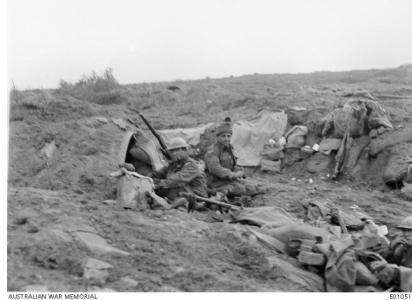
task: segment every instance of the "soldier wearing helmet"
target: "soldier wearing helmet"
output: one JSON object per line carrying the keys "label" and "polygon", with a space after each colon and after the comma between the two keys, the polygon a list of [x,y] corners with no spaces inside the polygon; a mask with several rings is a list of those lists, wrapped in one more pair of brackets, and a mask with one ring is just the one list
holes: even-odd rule
{"label": "soldier wearing helmet", "polygon": [[188,152],[189,146],[185,140],[179,137],[177,137],[170,140],[168,148],[172,158],[167,171],[165,179],[160,180],[156,184],[156,191],[160,196],[167,197],[172,203],[172,207],[183,206],[187,205],[187,200],[180,196],[180,192],[190,192],[202,197],[207,197],[206,180],[204,173],[200,168],[194,159],[190,158]]}
{"label": "soldier wearing helmet", "polygon": [[408,267],[412,267],[412,216],[408,216],[401,221],[397,227],[397,228],[401,230],[401,234],[391,243],[390,247],[385,256],[388,262]]}
{"label": "soldier wearing helmet", "polygon": [[373,263],[372,268],[376,270],[377,275],[381,282],[387,286],[396,286],[402,291],[412,291],[412,216],[408,216],[401,221],[397,227],[397,228],[401,230],[401,234],[392,242],[389,248],[383,255],[387,262],[378,261]]}

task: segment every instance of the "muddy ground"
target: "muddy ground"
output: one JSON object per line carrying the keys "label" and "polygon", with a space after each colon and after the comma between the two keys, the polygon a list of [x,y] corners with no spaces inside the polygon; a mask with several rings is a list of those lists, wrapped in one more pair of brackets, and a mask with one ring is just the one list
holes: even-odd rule
{"label": "muddy ground", "polygon": [[[237,77],[115,86],[109,91],[78,92],[71,86],[53,90],[12,91],[10,109],[7,241],[7,285],[9,291],[37,290],[66,291],[310,291],[310,287],[290,279],[277,267],[270,264],[268,258],[274,256],[286,259],[275,252],[248,242],[245,226],[212,221],[208,213],[195,212],[190,214],[183,210],[157,211],[142,211],[124,210],[115,206],[116,179],[108,177],[117,167],[117,153],[125,131],[118,125],[122,119],[127,129],[145,128],[136,111],[141,111],[156,129],[197,126],[204,123],[223,120],[227,115],[236,120],[252,118],[262,109],[289,111],[292,106],[305,107],[310,113],[307,118],[317,119],[348,101],[347,93],[367,90],[389,113],[394,126],[409,128],[412,123],[412,67],[408,65],[393,69],[343,72],[320,72],[308,74],[252,75]],[[248,169],[247,174],[250,180],[265,187],[266,193],[255,198],[253,206],[278,205],[297,217],[303,217],[302,201],[308,198],[335,205],[349,213],[355,205],[372,216],[377,223],[387,225],[391,232],[402,217],[412,214],[412,203],[405,200],[398,191],[384,186],[382,180],[372,174],[361,181],[344,176],[337,181],[328,179],[324,173],[307,173],[304,160],[282,170],[281,174],[264,173],[254,169]],[[89,245],[90,241],[104,246],[94,248]]]}

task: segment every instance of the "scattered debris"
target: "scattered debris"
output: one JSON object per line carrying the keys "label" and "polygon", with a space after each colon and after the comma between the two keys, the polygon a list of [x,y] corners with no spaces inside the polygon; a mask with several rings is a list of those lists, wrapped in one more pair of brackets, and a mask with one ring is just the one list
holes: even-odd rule
{"label": "scattered debris", "polygon": [[307,251],[300,251],[298,257],[298,261],[301,263],[309,265],[321,266],[325,265],[326,261],[325,257],[321,254]]}
{"label": "scattered debris", "polygon": [[88,258],[84,266],[84,269],[83,276],[88,282],[90,284],[104,285],[109,277],[110,275],[108,271],[114,267],[110,264],[93,258]]}
{"label": "scattered debris", "polygon": [[168,86],[167,89],[173,91],[177,91],[182,89],[180,87],[175,85],[170,85],[172,86]]}
{"label": "scattered debris", "polygon": [[125,121],[122,119],[112,119],[113,123],[115,124],[121,129],[125,131],[127,129],[127,125]]}
{"label": "scattered debris", "polygon": [[56,145],[54,139],[52,142],[48,143],[42,148],[41,153],[43,153],[46,157],[50,159],[54,154],[56,150]]}
{"label": "scattered debris", "polygon": [[293,106],[289,108],[290,110],[297,111],[304,111],[308,110],[304,107],[298,106]]}
{"label": "scattered debris", "polygon": [[124,286],[127,288],[135,288],[138,284],[138,282],[137,281],[133,279],[128,276],[120,278],[120,280],[119,280],[122,284]]}
{"label": "scattered debris", "polygon": [[302,151],[306,153],[311,154],[314,152],[314,148],[313,150],[309,145],[306,145],[302,147],[301,150]]}
{"label": "scattered debris", "polygon": [[108,119],[103,117],[96,117],[95,119],[100,122],[104,124],[108,123]]}
{"label": "scattered debris", "polygon": [[117,202],[114,200],[104,200],[103,203],[107,205],[116,205]]}
{"label": "scattered debris", "polygon": [[110,254],[125,255],[129,255],[131,254],[127,252],[114,247],[108,244],[105,239],[96,234],[91,233],[87,232],[75,232],[75,236],[88,247],[91,252],[98,254]]}

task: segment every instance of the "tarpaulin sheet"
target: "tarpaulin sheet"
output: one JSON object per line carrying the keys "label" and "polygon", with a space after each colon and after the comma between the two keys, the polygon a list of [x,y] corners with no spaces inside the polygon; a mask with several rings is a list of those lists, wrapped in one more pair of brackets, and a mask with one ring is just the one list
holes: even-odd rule
{"label": "tarpaulin sheet", "polygon": [[[268,143],[269,139],[273,139],[276,141],[283,136],[287,125],[287,115],[283,112],[272,112],[263,110],[253,119],[249,121],[245,120],[237,121],[233,124],[233,133],[231,143],[234,148],[234,153],[238,158],[238,165],[243,166],[259,166],[262,157],[260,153],[263,149],[265,144]],[[208,123],[208,124],[193,128],[183,128],[163,130],[159,131],[166,141],[168,141],[174,137],[183,137],[191,146],[197,146],[200,141],[200,135],[208,128],[214,125],[214,123]]]}
{"label": "tarpaulin sheet", "polygon": [[324,280],[318,275],[312,272],[307,271],[297,267],[293,265],[283,258],[274,256],[270,256],[272,257],[268,257],[269,265],[275,267],[277,272],[286,278],[305,287],[310,291],[317,292],[321,292],[325,291],[324,286]]}
{"label": "tarpaulin sheet", "polygon": [[290,224],[294,224],[297,220],[292,216],[288,212],[282,208],[275,206],[264,206],[262,207],[255,207],[245,208],[235,217],[233,222],[240,223],[245,223],[255,225],[260,227],[264,227],[277,228],[286,225]]}

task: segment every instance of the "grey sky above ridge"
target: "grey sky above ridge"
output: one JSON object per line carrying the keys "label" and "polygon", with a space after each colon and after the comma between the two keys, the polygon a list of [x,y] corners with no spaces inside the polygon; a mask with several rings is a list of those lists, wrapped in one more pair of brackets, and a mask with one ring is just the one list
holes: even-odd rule
{"label": "grey sky above ridge", "polygon": [[93,70],[100,74],[107,66],[113,68],[115,77],[122,83],[169,81],[177,79],[194,79],[258,73],[303,73],[321,70],[327,71],[394,67],[412,61],[412,21],[412,1],[406,0],[391,1],[387,0],[340,1],[336,0],[290,0],[286,1],[252,0],[201,0],[197,1],[181,0],[138,0],[99,1],[61,0],[14,0],[8,2],[8,35],[7,39],[8,61],[8,80],[20,88],[56,88],[61,79],[74,82]]}

